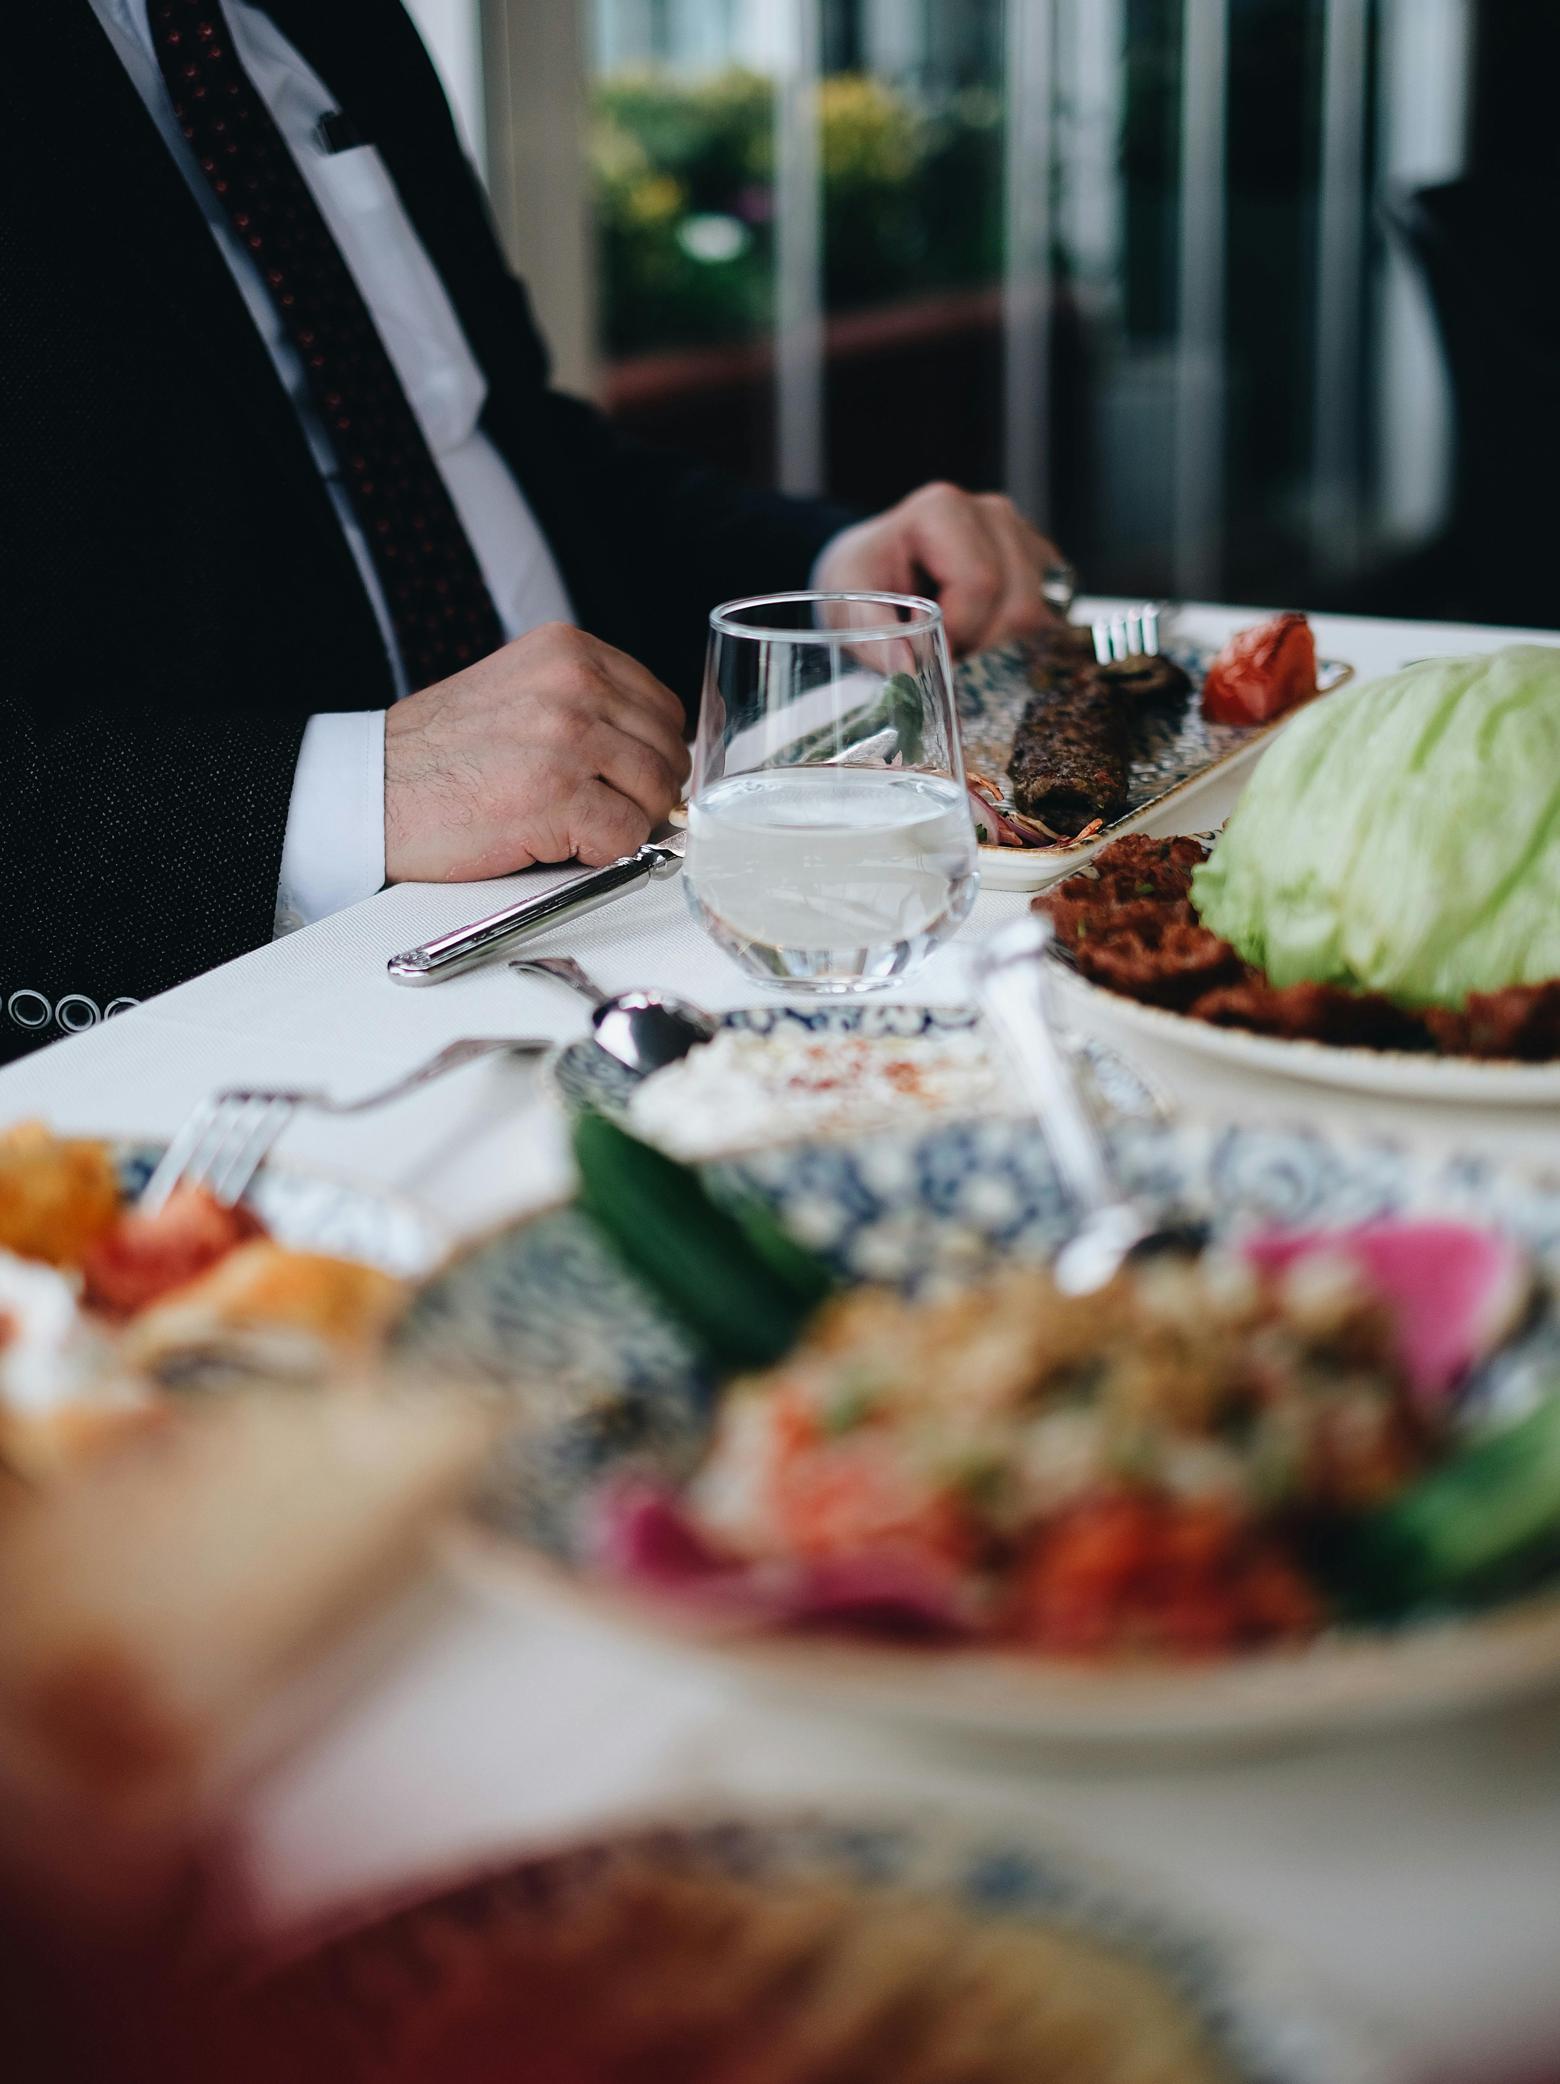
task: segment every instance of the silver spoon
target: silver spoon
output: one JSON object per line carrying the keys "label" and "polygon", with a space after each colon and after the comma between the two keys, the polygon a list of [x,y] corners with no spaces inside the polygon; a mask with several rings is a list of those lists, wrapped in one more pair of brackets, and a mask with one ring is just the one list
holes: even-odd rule
{"label": "silver spoon", "polygon": [[1127,1259],[1168,1251],[1194,1255],[1207,1241],[1199,1225],[1163,1222],[1125,1192],[1116,1177],[1105,1141],[1078,1088],[1070,1055],[1054,1027],[1050,1003],[1048,950],[1053,936],[1049,920],[1032,913],[1001,930],[975,958],[974,978],[982,1009],[1007,1050],[1073,1207],[1077,1225],[1052,1262],[1053,1279],[1064,1294],[1088,1294],[1106,1286]]}
{"label": "silver spoon", "polygon": [[712,1016],[685,1001],[653,989],[636,989],[610,996],[601,990],[577,962],[564,956],[512,959],[508,967],[518,975],[536,975],[561,983],[580,995],[593,1007],[592,1020],[596,1043],[609,1055],[642,1077],[677,1061],[714,1037],[719,1024]]}

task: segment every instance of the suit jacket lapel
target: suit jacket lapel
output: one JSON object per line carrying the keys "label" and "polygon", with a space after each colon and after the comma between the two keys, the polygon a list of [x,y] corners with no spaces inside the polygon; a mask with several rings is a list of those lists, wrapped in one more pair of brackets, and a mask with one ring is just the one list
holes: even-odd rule
{"label": "suit jacket lapel", "polygon": [[[31,351],[82,365],[70,394],[64,368],[40,369],[31,388],[45,417],[71,395],[82,402],[83,425],[67,430],[61,462],[91,470],[89,423],[95,415],[108,429],[97,447],[106,502],[136,498],[136,479],[153,480],[188,517],[168,584],[205,585],[212,612],[253,619],[252,658],[285,699],[289,674],[269,652],[306,649],[319,660],[319,678],[341,690],[331,707],[378,706],[390,695],[388,667],[373,610],[293,406],[202,211],[93,10],[82,0],[53,0],[7,21],[7,63],[0,77],[0,166],[9,163],[9,191],[32,205],[19,240],[18,266],[29,277],[5,317],[8,333],[36,322]],[[69,79],[71,128],[40,86],[55,78]]]}

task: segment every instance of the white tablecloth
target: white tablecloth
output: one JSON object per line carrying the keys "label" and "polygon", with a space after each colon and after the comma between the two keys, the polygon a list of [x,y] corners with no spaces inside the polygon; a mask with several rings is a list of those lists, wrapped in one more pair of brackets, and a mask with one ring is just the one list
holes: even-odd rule
{"label": "white tablecloth", "polygon": [[[721,1675],[547,1614],[521,1613],[452,1588],[440,1624],[335,1728],[266,1790],[253,1815],[259,1884],[276,1914],[301,1913],[367,1885],[435,1869],[658,1795],[717,1791],[799,1798],[830,1792],[997,1809],[1149,1870],[1244,1924],[1282,1940],[1328,1984],[1382,2019],[1429,2071],[1484,2070],[1526,2048],[1560,2054],[1560,1718],[1549,1710],[1288,1758],[1088,1775],[1013,1754],[941,1749],[742,1695]],[[494,967],[418,991],[390,984],[387,955],[557,878],[540,872],[495,885],[397,888],[0,1073],[0,1122],[37,1114],[63,1129],[166,1135],[200,1095],[222,1084],[308,1082],[350,1096],[461,1034],[575,1034],[582,1012],[562,991]],[[527,1067],[482,1065],[364,1122],[299,1118],[279,1155],[369,1179],[412,1196],[457,1234],[551,1196],[567,1179],[562,1136]],[[1182,1107],[1226,1118],[1304,1114],[1444,1148],[1475,1146],[1525,1161],[1560,1158],[1560,1128],[1551,1114],[1440,1109],[1278,1084],[1133,1041],[1126,1045]],[[760,995],[693,925],[676,882],[636,894],[551,938],[613,988],[655,982],[716,1008]],[[1427,654],[1483,649],[1513,633],[1317,616],[1319,647],[1370,675]],[[910,980],[903,994],[934,1002],[964,997],[959,942]],[[982,935],[1028,900],[983,894],[961,941]],[[1183,627],[1216,640],[1254,612],[1188,609]],[[1215,823],[1230,807],[1228,788],[1199,797],[1164,828]]]}

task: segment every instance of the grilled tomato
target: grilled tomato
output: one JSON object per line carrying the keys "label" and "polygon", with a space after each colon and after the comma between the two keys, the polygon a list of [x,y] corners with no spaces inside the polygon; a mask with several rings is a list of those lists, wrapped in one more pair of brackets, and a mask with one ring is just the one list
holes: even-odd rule
{"label": "grilled tomato", "polygon": [[1216,657],[1206,675],[1202,695],[1203,714],[1212,722],[1242,726],[1266,723],[1309,700],[1315,693],[1317,664],[1314,636],[1304,614],[1284,613],[1263,624],[1236,633]]}

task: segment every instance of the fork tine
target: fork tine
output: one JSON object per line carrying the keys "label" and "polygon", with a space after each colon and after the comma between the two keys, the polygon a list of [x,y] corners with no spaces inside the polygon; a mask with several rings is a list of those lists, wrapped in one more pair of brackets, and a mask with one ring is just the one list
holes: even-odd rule
{"label": "fork tine", "polygon": [[1143,603],[1117,612],[1111,617],[1093,622],[1090,626],[1096,660],[1102,665],[1161,654],[1160,626],[1164,603]]}
{"label": "fork tine", "polygon": [[335,1102],[325,1093],[310,1089],[231,1090],[200,1102],[176,1133],[141,1193],[139,1207],[150,1216],[161,1210],[176,1187],[186,1183],[202,1186],[228,1206],[238,1202],[300,1106],[314,1106],[337,1116],[366,1112],[478,1059],[502,1054],[515,1057],[545,1054],[548,1044],[522,1037],[464,1038],[445,1046],[433,1058],[390,1084],[351,1102]]}
{"label": "fork tine", "polygon": [[225,1182],[246,1150],[257,1120],[264,1118],[265,1096],[250,1092],[231,1092],[219,1096],[217,1116],[211,1133],[190,1163],[186,1175],[187,1182],[204,1190],[220,1201],[225,1199]]}
{"label": "fork tine", "polygon": [[209,1189],[214,1173],[225,1164],[252,1097],[247,1093],[227,1092],[213,1096],[204,1130],[188,1156],[177,1184]]}
{"label": "fork tine", "polygon": [[233,1116],[226,1148],[210,1162],[205,1183],[216,1200],[228,1207],[239,1201],[293,1115],[294,1103],[289,1095],[259,1093],[240,1097],[240,1103]]}
{"label": "fork tine", "polygon": [[198,1105],[174,1139],[143,1194],[140,1205],[144,1212],[155,1216],[178,1186],[201,1186],[229,1206],[240,1197],[292,1114],[292,1096],[245,1092],[221,1093]]}
{"label": "fork tine", "polygon": [[215,1096],[197,1104],[173,1137],[142,1192],[138,1206],[148,1214],[155,1214],[161,1210],[173,1190],[183,1179],[193,1157],[204,1141],[221,1103]]}
{"label": "fork tine", "polygon": [[167,1178],[155,1201],[142,1195],[142,1207],[154,1216],[177,1187],[206,1185],[213,1165],[219,1165],[233,1133],[233,1118],[246,1094],[215,1092],[197,1108],[176,1141],[182,1144],[177,1165],[169,1165],[169,1157],[175,1156],[175,1146],[169,1147],[169,1154],[158,1168],[158,1173],[167,1167]]}

